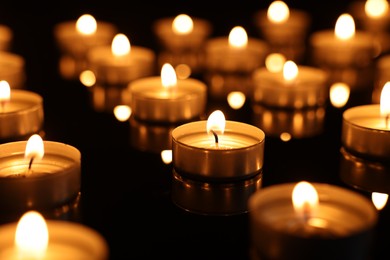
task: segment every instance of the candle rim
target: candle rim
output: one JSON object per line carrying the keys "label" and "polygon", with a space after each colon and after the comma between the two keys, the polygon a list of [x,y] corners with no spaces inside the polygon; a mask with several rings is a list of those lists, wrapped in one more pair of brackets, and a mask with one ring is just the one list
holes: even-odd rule
{"label": "candle rim", "polygon": [[[368,131],[381,133],[385,134],[390,133],[390,128],[388,129],[381,129],[362,125],[355,123],[353,120],[357,118],[383,118],[380,114],[380,104],[370,104],[366,105],[363,105],[352,107],[343,112],[343,123],[348,124],[360,129]],[[357,113],[357,111],[363,111],[367,112],[366,114],[362,115],[361,113]]]}

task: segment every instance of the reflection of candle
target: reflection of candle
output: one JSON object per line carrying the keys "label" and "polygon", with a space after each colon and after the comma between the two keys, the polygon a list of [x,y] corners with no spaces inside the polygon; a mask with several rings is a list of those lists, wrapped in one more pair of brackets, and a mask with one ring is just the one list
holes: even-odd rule
{"label": "reflection of candle", "polygon": [[10,223],[0,226],[0,259],[4,260],[17,259],[37,259],[41,260],[70,258],[71,259],[80,259],[103,260],[108,259],[108,246],[105,240],[99,233],[92,229],[81,224],[55,220],[45,220],[39,212],[35,211],[26,211],[17,223]]}
{"label": "reflection of candle", "polygon": [[206,103],[207,89],[205,84],[198,80],[190,78],[177,80],[175,71],[169,63],[163,65],[161,72],[161,77],[147,77],[135,80],[128,85],[128,89],[131,94],[131,102],[132,114],[138,119],[148,121],[170,122],[171,123],[190,120],[202,116],[205,110]]}
{"label": "reflection of candle", "polygon": [[293,61],[285,61],[282,71],[272,72],[265,67],[257,69],[253,74],[254,82],[254,100],[268,106],[285,107],[299,108],[306,107],[320,106],[324,105],[329,95],[327,85],[327,74],[322,70],[317,68],[305,66],[297,66]]}
{"label": "reflection of candle", "polygon": [[[300,182],[275,185],[258,190],[249,198],[249,210],[252,245],[255,253],[259,258],[274,259],[330,259],[334,258],[343,259],[364,258],[369,254],[375,226],[378,218],[376,209],[368,199],[357,193],[343,188],[327,184]],[[297,193],[302,203],[300,208],[296,197]],[[309,187],[309,189],[302,189],[302,187]]]}
{"label": "reflection of candle", "polygon": [[382,160],[389,161],[390,155],[390,122],[389,118],[390,112],[390,81],[383,87],[380,104],[364,105],[350,108],[343,113],[342,138],[342,142],[345,148],[352,153],[366,157],[374,158]]}
{"label": "reflection of candle", "polygon": [[[38,132],[42,130],[44,117],[43,106],[43,100],[41,96],[35,93],[29,91],[16,89],[11,90],[7,81],[0,81],[0,135],[0,139],[5,141],[10,140],[20,140],[25,139],[25,137]],[[9,93],[6,96],[5,93]]]}
{"label": "reflection of candle", "polygon": [[267,10],[261,10],[256,13],[254,18],[255,24],[258,28],[261,34],[269,44],[271,51],[283,53],[288,59],[297,60],[301,59],[305,49],[305,44],[306,34],[309,27],[311,18],[306,12],[295,9],[291,9],[282,1],[273,1],[270,5]]}
{"label": "reflection of candle", "polygon": [[87,60],[89,68],[95,73],[96,79],[96,84],[107,85],[118,85],[123,88],[125,86],[131,81],[135,79],[151,75],[154,73],[155,65],[155,54],[151,49],[139,46],[135,46],[131,45],[129,39],[123,34],[118,34],[113,38],[111,46],[102,46],[91,48],[87,55]]}
{"label": "reflection of candle", "polygon": [[[30,208],[49,208],[63,204],[68,202],[77,196],[80,190],[80,152],[75,148],[69,145],[48,141],[44,141],[44,151],[33,150],[32,152],[28,152],[27,146],[32,139],[27,141],[10,142],[0,145],[0,195],[8,198],[0,201],[0,209],[24,210]],[[39,149],[34,147],[33,149]],[[32,136],[37,137],[37,135]]]}
{"label": "reflection of candle", "polygon": [[6,80],[10,85],[12,89],[19,88],[23,88],[25,81],[26,77],[25,72],[25,61],[23,57],[17,54],[5,51],[0,51],[0,80]]}
{"label": "reflection of candle", "polygon": [[[263,153],[265,137],[264,132],[259,128],[240,122],[226,121],[220,118],[215,121],[226,124],[225,127],[219,125],[217,129],[213,127],[212,117],[207,121],[198,121],[185,124],[175,128],[172,132],[173,143],[172,147],[173,157],[173,165],[177,172],[184,173],[196,178],[221,179],[238,179],[247,178],[261,171],[263,164]],[[211,131],[206,131],[215,129],[215,132]]]}

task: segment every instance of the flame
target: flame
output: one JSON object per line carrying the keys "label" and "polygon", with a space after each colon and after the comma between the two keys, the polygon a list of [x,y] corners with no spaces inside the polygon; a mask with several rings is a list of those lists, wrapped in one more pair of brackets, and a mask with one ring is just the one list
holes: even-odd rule
{"label": "flame", "polygon": [[290,13],[289,8],[286,3],[285,3],[282,1],[275,1],[271,3],[267,11],[267,16],[270,21],[276,23],[282,23],[288,20]]}
{"label": "flame", "polygon": [[298,215],[306,219],[312,215],[319,203],[318,193],[317,192],[313,185],[312,185],[308,182],[304,181],[300,181],[302,182],[297,183],[294,188],[292,194],[292,200],[295,211]]}
{"label": "flame", "polygon": [[244,104],[246,99],[245,94],[239,91],[231,91],[227,96],[227,100],[230,107],[234,109],[238,109],[242,107]]}
{"label": "flame", "polygon": [[34,159],[34,161],[43,159],[44,153],[44,146],[42,138],[37,134],[34,134],[28,139],[25,151],[25,155],[24,157],[29,160]]}
{"label": "flame", "polygon": [[166,63],[162,66],[161,73],[161,79],[163,87],[168,88],[170,88],[177,85],[177,79],[175,70],[171,64],[167,63]]}
{"label": "flame", "polygon": [[172,150],[163,150],[162,152],[161,150],[161,155],[162,161],[166,164],[168,164],[172,162]]}
{"label": "flame", "polygon": [[176,16],[172,23],[172,29],[175,33],[180,34],[188,34],[192,32],[193,28],[193,21],[190,16],[189,16],[185,14],[181,14],[177,16]]}
{"label": "flame", "polygon": [[131,47],[130,42],[126,35],[120,33],[114,36],[111,47],[112,53],[116,56],[124,56],[129,54],[131,50]]}
{"label": "flame", "polygon": [[350,87],[345,83],[339,82],[335,82],[337,83],[332,84],[330,88],[330,100],[333,106],[339,108],[343,107],[348,101],[350,94]]}
{"label": "flame", "polygon": [[285,62],[283,68],[283,76],[285,80],[290,81],[294,80],[298,75],[298,67],[293,61],[289,60]]}
{"label": "flame", "polygon": [[248,41],[248,37],[246,32],[244,28],[240,26],[235,26],[231,31],[229,34],[228,40],[229,42],[229,46],[232,46],[238,48],[245,48],[247,45]]}
{"label": "flame", "polygon": [[96,20],[92,15],[88,14],[83,14],[85,15],[80,16],[77,21],[76,24],[76,28],[79,33],[86,35],[91,35],[95,33],[97,29],[97,24]]}
{"label": "flame", "polygon": [[388,194],[376,192],[373,192],[371,196],[372,200],[373,203],[377,210],[382,210],[385,206],[387,203],[388,198]]}
{"label": "flame", "polygon": [[113,111],[115,116],[117,120],[123,122],[129,119],[132,111],[130,107],[126,105],[118,105],[114,107]]}
{"label": "flame", "polygon": [[335,27],[335,34],[338,39],[343,40],[351,39],[355,34],[355,23],[353,17],[349,14],[345,13],[341,15],[338,17]]}
{"label": "flame", "polygon": [[283,67],[286,61],[286,59],[284,55],[279,53],[272,53],[268,55],[267,56],[265,60],[265,65],[268,71],[276,73],[277,72],[279,72],[283,70]]}
{"label": "flame", "polygon": [[10,90],[10,86],[8,82],[4,80],[1,80],[0,83],[0,102],[6,102],[10,100],[11,91]]}
{"label": "flame", "polygon": [[381,92],[380,103],[380,111],[381,115],[385,116],[389,116],[390,114],[390,81],[386,82]]}
{"label": "flame", "polygon": [[384,16],[388,11],[389,7],[389,3],[385,0],[367,0],[364,7],[366,15],[371,18],[379,18]]}
{"label": "flame", "polygon": [[79,78],[80,81],[84,86],[89,87],[93,86],[96,82],[96,77],[94,73],[90,70],[86,70],[82,72],[81,71]]}
{"label": "flame", "polygon": [[43,259],[47,248],[49,239],[48,228],[45,220],[39,212],[35,211],[28,211],[21,217],[17,225],[15,235],[15,245],[19,254],[20,258],[17,259]]}
{"label": "flame", "polygon": [[207,122],[207,133],[210,133],[211,130],[215,131],[213,132],[218,132],[222,134],[224,133],[226,122],[225,117],[222,111],[218,110],[216,110],[209,115]]}

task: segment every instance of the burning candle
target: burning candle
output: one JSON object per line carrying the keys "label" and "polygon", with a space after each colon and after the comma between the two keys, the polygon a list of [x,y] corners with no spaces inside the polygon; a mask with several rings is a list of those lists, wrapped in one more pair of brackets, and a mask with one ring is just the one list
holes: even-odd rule
{"label": "burning candle", "polygon": [[80,191],[80,152],[75,148],[69,145],[61,143],[49,141],[43,141],[39,135],[35,134],[26,141],[9,142],[0,145],[0,195],[8,198],[0,201],[0,209],[7,210],[21,211],[33,208],[52,208],[70,201],[76,197]]}
{"label": "burning candle", "polygon": [[2,80],[0,83],[0,139],[3,142],[19,140],[25,139],[32,134],[40,132],[43,127],[44,116],[43,105],[43,100],[41,96],[33,92],[16,89],[11,89],[7,81]]}
{"label": "burning candle", "polygon": [[270,47],[271,52],[276,52],[284,54],[289,59],[296,61],[302,59],[305,51],[305,47],[306,35],[309,28],[311,19],[308,13],[295,9],[290,9],[284,1],[273,1],[269,6],[267,10],[261,10],[256,13],[254,19],[255,24]]}
{"label": "burning candle", "polygon": [[161,77],[156,76],[150,77],[146,77],[135,80],[128,85],[128,89],[131,94],[131,103],[132,113],[137,119],[145,121],[163,122],[174,123],[188,121],[192,119],[201,117],[205,110],[207,94],[207,88],[204,83],[196,79],[190,78],[178,80],[174,68],[169,63],[165,63],[161,70]]}
{"label": "burning candle", "polygon": [[323,106],[326,102],[329,95],[327,84],[327,74],[322,69],[306,66],[297,66],[292,60],[288,60],[283,64],[283,70],[274,72],[265,67],[256,69],[253,75],[254,85],[254,91],[253,95],[254,101],[261,103],[268,106],[278,107],[301,108],[306,107]]}
{"label": "burning candle", "polygon": [[67,57],[66,61],[71,62],[64,65],[76,67],[73,70],[74,73],[68,76],[78,77],[80,72],[86,69],[86,53],[92,47],[109,45],[117,31],[116,26],[108,22],[102,21],[98,21],[90,14],[83,14],[75,21],[67,21],[57,24],[54,28],[54,35],[59,48],[63,57]]}
{"label": "burning candle", "polygon": [[206,40],[212,32],[212,25],[207,20],[195,17],[191,17],[186,14],[180,14],[175,17],[168,17],[157,20],[153,25],[153,31],[156,36],[161,48],[159,56],[159,63],[161,66],[165,63],[169,63],[175,66],[181,64],[187,64],[193,71],[198,72],[203,69],[204,51],[204,44]]}
{"label": "burning candle", "polygon": [[11,52],[5,51],[0,51],[0,79],[8,82],[10,86],[14,89],[18,89],[23,88],[26,79],[25,68],[25,61],[23,57],[17,54]]}
{"label": "burning candle", "polygon": [[111,86],[126,87],[128,83],[136,79],[152,75],[154,73],[155,65],[155,54],[151,49],[144,47],[131,45],[127,36],[121,33],[115,35],[110,46],[100,46],[91,48],[87,55],[87,62],[91,71],[93,71],[96,77],[96,84],[103,86]]}
{"label": "burning candle", "polygon": [[302,181],[297,183],[288,183],[275,185],[258,190],[249,199],[249,210],[251,233],[251,238],[254,254],[260,258],[273,259],[301,259],[334,258],[347,259],[364,258],[369,254],[373,236],[373,231],[378,219],[377,211],[371,201],[359,194],[347,189],[328,184],[312,183]]}
{"label": "burning candle", "polygon": [[390,81],[385,84],[382,90],[380,104],[364,105],[350,108],[344,112],[342,126],[342,143],[346,150],[359,157],[375,159],[380,161],[383,160],[388,162],[390,157]]}
{"label": "burning candle", "polygon": [[108,245],[103,237],[96,231],[82,224],[65,221],[55,220],[45,220],[43,216],[37,211],[30,210],[23,214],[18,223],[10,223],[0,226],[0,259],[8,260],[15,259],[37,259],[41,260],[52,259],[65,259],[63,258],[78,259],[104,260],[108,259],[109,253]]}

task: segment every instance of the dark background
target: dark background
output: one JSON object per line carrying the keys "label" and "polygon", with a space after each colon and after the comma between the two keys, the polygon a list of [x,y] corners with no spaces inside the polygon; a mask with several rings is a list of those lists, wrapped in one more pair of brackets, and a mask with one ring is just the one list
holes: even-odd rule
{"label": "dark background", "polygon": [[[253,21],[253,14],[258,10],[267,8],[271,1],[204,2],[194,1],[139,2],[131,1],[109,1],[102,3],[91,1],[55,1],[48,5],[39,3],[8,3],[0,7],[0,23],[10,26],[14,34],[11,51],[23,56],[26,62],[26,88],[42,95],[44,99],[45,123],[45,139],[69,144],[78,148],[82,155],[82,186],[80,203],[76,210],[63,217],[80,222],[95,229],[105,237],[110,249],[110,259],[249,259],[250,231],[247,213],[231,216],[205,216],[184,211],[173,204],[170,195],[172,167],[162,162],[159,153],[141,151],[132,145],[129,122],[118,122],[112,113],[97,111],[92,107],[89,90],[76,80],[65,80],[58,72],[59,53],[53,35],[53,26],[60,22],[77,19],[81,14],[90,13],[97,19],[112,22],[131,39],[132,44],[158,49],[158,44],[151,30],[152,24],[157,18],[183,13],[208,19],[213,25],[213,36],[226,36],[234,25],[242,25],[247,31],[249,36],[260,37]],[[263,187],[281,183],[304,180],[329,183],[354,189],[339,179],[340,136],[342,113],[348,107],[370,102],[367,93],[355,93],[346,107],[339,109],[327,105],[324,131],[319,136],[282,142],[278,138],[266,137]],[[290,8],[298,8],[310,12],[312,20],[311,32],[322,29],[333,28],[337,17],[345,11],[350,1],[303,1],[286,1]],[[387,207],[380,212],[380,223],[371,259],[389,258],[385,243],[389,229],[387,222],[389,215]],[[207,109],[207,115],[217,107],[224,111],[227,119],[251,123],[253,114],[251,104],[247,103],[240,111],[234,111],[222,102],[209,101]],[[370,192],[355,190],[369,197]]]}

